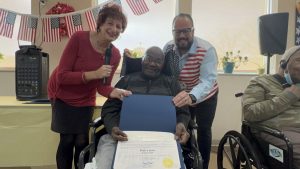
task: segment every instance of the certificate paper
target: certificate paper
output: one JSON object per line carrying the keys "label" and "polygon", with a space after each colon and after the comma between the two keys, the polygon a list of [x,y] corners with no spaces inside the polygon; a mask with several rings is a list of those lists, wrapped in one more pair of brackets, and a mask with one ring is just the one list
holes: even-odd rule
{"label": "certificate paper", "polygon": [[137,131],[124,131],[128,136],[128,141],[120,142],[119,140],[117,147],[114,163],[114,169],[180,169],[180,164],[176,141],[174,138],[174,134],[166,132]]}

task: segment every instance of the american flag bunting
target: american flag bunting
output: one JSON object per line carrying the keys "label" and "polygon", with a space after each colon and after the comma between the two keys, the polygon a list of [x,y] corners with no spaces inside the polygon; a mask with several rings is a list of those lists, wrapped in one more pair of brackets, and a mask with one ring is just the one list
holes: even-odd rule
{"label": "american flag bunting", "polygon": [[91,30],[95,31],[96,29],[96,25],[98,14],[100,10],[100,7],[95,7],[97,8],[94,8],[85,12],[86,19],[90,30]]}
{"label": "american flag bunting", "polygon": [[162,1],[163,0],[152,0],[156,3],[158,3]]}
{"label": "american flag bunting", "polygon": [[14,26],[15,21],[16,17],[16,13],[15,13],[0,9],[0,35],[3,36],[10,38],[12,38],[12,37]]}
{"label": "american flag bunting", "polygon": [[65,16],[65,19],[68,33],[68,37],[71,37],[73,33],[75,33],[77,31],[81,31],[83,30],[81,18],[81,14],[76,14],[72,15],[69,15]]}
{"label": "american flag bunting", "polygon": [[50,17],[48,18],[42,18],[43,28],[43,41],[46,42],[57,42],[61,40],[59,29],[59,17]]}
{"label": "american flag bunting", "polygon": [[141,15],[149,11],[149,10],[144,0],[126,0],[129,6],[135,15]]}
{"label": "american flag bunting", "polygon": [[22,40],[26,41],[35,42],[37,28],[38,22],[38,17],[36,17],[25,15],[21,15],[21,20],[19,29],[18,40]]}

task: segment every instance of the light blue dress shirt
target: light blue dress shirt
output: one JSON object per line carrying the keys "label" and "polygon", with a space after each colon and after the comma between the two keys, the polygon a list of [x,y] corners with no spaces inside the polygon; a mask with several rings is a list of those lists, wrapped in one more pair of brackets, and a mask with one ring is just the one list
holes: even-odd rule
{"label": "light blue dress shirt", "polygon": [[[196,49],[198,48],[196,47],[201,47],[206,50],[206,53],[200,67],[200,83],[193,87],[193,88],[190,92],[190,94],[192,94],[197,98],[197,102],[195,103],[201,103],[207,94],[209,94],[217,80],[217,70],[218,60],[216,51],[214,47],[208,42],[204,40],[197,37],[194,37],[193,43],[191,47],[187,53],[181,56],[180,55],[175,44],[175,50],[176,54],[180,56],[179,60],[179,66],[180,72],[184,66],[186,62],[188,57],[197,53]],[[174,43],[173,39],[165,45],[164,50],[165,51],[168,45],[174,44]]]}

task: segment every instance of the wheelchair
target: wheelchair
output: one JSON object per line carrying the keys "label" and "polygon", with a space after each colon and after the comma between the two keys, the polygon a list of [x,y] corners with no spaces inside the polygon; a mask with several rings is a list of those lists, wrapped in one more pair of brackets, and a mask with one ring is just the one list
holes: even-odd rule
{"label": "wheelchair", "polygon": [[[184,163],[187,169],[202,169],[203,161],[200,153],[198,148],[198,144],[196,138],[196,134],[195,130],[197,129],[197,126],[195,122],[191,120],[189,123],[188,129],[187,129],[190,135],[190,138],[186,145],[181,145],[183,158],[184,158]],[[84,169],[85,165],[85,161],[87,162],[91,162],[93,157],[95,156],[97,149],[98,142],[101,136],[107,133],[104,126],[103,122],[100,117],[91,122],[90,124],[91,132],[91,142],[80,154],[79,161],[78,165],[79,169]],[[141,66],[141,59],[134,59],[123,56],[123,60],[121,72],[121,76],[125,76],[125,75],[139,71],[141,71],[142,67]],[[170,75],[168,73],[164,72],[166,75]]]}
{"label": "wheelchair", "polygon": [[[217,154],[217,163],[218,169],[230,168],[235,169],[250,169],[254,168],[259,169],[293,169],[293,146],[289,140],[284,134],[284,133],[276,129],[271,128],[261,124],[242,121],[241,133],[233,130],[227,132],[222,138],[219,143]],[[285,143],[285,148],[279,148],[275,146],[271,143],[257,136],[258,133],[274,137],[280,140]],[[236,95],[236,97],[242,96],[242,93]]]}
{"label": "wheelchair", "polygon": [[[78,168],[80,169],[84,169],[86,164],[85,162],[90,163],[95,155],[97,151],[97,146],[101,136],[107,133],[101,117],[99,117],[92,122],[90,123],[91,133],[91,141],[89,145],[82,150],[79,157]],[[182,154],[184,159],[184,163],[187,169],[202,169],[202,165],[203,163],[201,155],[198,149],[198,148],[195,131],[194,131],[197,127],[195,123],[191,121],[188,128],[188,132],[190,133],[190,138],[187,144],[185,145],[181,145],[182,149]]]}

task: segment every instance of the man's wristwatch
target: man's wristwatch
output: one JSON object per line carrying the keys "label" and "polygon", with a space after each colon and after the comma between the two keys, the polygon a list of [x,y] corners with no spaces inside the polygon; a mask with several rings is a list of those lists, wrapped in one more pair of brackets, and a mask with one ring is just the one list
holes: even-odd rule
{"label": "man's wristwatch", "polygon": [[189,94],[190,97],[192,101],[192,104],[196,103],[197,99],[196,98],[193,94]]}

